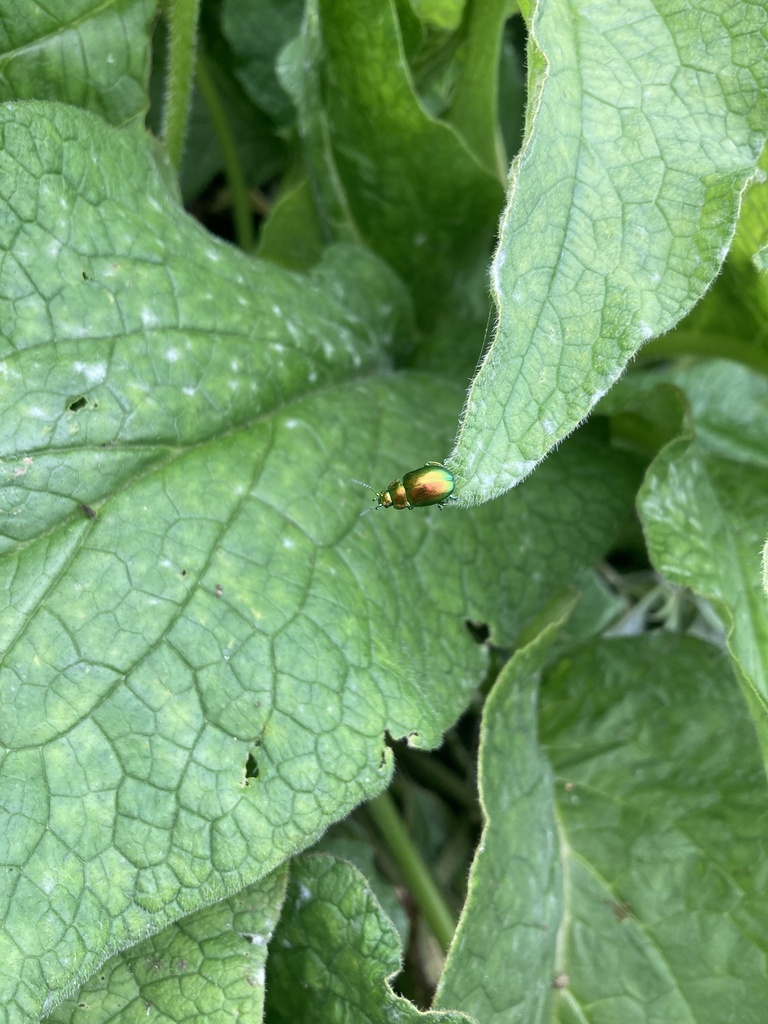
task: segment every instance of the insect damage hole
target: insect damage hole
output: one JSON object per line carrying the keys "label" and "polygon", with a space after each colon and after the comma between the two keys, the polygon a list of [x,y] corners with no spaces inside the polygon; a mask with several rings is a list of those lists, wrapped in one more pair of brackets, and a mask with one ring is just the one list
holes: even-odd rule
{"label": "insect damage hole", "polygon": [[254,749],[249,753],[244,766],[244,785],[249,785],[251,779],[255,780],[259,778],[260,772]]}
{"label": "insect damage hole", "polygon": [[87,406],[87,399],[83,396],[81,396],[71,402],[68,407],[70,412],[79,412]]}
{"label": "insect damage hole", "polygon": [[489,640],[490,634],[490,628],[486,623],[465,619],[465,626],[473,640],[480,645],[484,644]]}

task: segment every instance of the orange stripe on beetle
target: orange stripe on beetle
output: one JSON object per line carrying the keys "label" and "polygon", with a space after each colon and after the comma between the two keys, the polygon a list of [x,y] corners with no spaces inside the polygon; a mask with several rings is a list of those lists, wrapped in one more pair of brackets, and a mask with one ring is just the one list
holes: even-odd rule
{"label": "orange stripe on beetle", "polygon": [[449,500],[457,500],[453,493],[455,488],[455,479],[452,473],[439,462],[427,462],[422,468],[406,473],[402,479],[394,480],[385,491],[378,492],[369,485],[357,480],[352,481],[366,487],[374,493],[377,503],[374,508],[365,510],[362,514],[381,508],[409,509],[434,505],[440,507]]}

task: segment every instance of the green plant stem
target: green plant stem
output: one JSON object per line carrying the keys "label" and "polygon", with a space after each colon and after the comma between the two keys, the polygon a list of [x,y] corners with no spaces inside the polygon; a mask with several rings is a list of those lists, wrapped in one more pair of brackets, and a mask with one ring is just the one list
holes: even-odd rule
{"label": "green plant stem", "polygon": [[194,71],[199,0],[166,0],[164,9],[168,35],[168,57],[163,115],[162,137],[169,157],[177,171],[180,167],[187,127],[193,75]]}
{"label": "green plant stem", "polygon": [[225,110],[213,81],[211,67],[202,52],[198,55],[197,70],[197,84],[208,111],[222,155],[225,171],[231,189],[235,238],[240,248],[247,252],[252,250],[254,243],[254,234],[249,192],[238,154],[234,136],[227,118]]}
{"label": "green plant stem", "polygon": [[447,952],[455,931],[455,921],[420,854],[413,843],[389,794],[385,792],[368,803],[367,809],[377,828],[385,840],[394,859],[416,903],[444,952]]}

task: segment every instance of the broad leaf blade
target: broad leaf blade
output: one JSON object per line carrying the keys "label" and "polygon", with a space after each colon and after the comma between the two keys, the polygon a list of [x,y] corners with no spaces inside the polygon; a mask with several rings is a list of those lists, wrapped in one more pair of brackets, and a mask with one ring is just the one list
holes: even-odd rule
{"label": "broad leaf blade", "polygon": [[504,26],[509,13],[509,6],[506,0],[495,0],[481,4],[471,3],[466,6],[461,71],[453,91],[452,100],[446,119],[457,130],[480,162],[502,181],[506,175],[507,161],[499,128],[499,65]]}
{"label": "broad leaf blade", "polygon": [[300,32],[303,0],[225,0],[222,9],[221,29],[236,58],[233,70],[249,97],[259,109],[268,112],[277,123],[289,123],[294,115],[290,100],[278,81],[276,67],[280,50]]}
{"label": "broad leaf blade", "polygon": [[488,704],[483,741],[483,800],[489,818],[471,875],[470,893],[439,991],[440,1004],[465,1009],[485,1022],[514,1020],[604,1023],[635,1019],[661,1024],[722,1024],[734,1005],[748,1024],[761,1024],[768,994],[765,970],[767,885],[763,868],[768,830],[768,796],[752,724],[733,685],[727,656],[699,640],[659,634],[595,642],[573,651],[546,672],[539,696],[540,752],[535,737],[536,678],[546,653],[546,634],[518,653],[500,678]]}
{"label": "broad leaf blade", "polygon": [[[6,503],[5,540],[29,540],[83,503],[94,504],[116,493],[127,478],[177,451],[243,424],[299,395],[385,363],[384,349],[408,329],[407,305],[399,285],[380,263],[348,249],[331,250],[308,279],[250,259],[205,232],[169,195],[140,135],[111,133],[100,120],[55,106],[30,104],[3,109],[0,187],[6,210],[0,242],[6,253],[2,289],[4,374],[0,421]],[[57,482],[61,449],[67,452],[66,478]]]}
{"label": "broad leaf blade", "polygon": [[2,112],[8,214],[4,227],[4,359],[0,378],[6,541],[2,561],[0,779],[6,877],[0,897],[5,929],[0,935],[1,1002],[8,1022],[28,1021],[116,950],[265,874],[386,783],[390,769],[384,733],[432,746],[462,711],[484,671],[486,653],[471,640],[464,619],[488,622],[492,637],[513,637],[550,595],[603,552],[631,502],[635,469],[592,430],[583,431],[510,500],[469,515],[426,509],[359,516],[372,497],[348,479],[363,476],[378,486],[442,451],[461,392],[426,375],[383,373],[386,349],[406,323],[402,290],[378,260],[347,247],[333,249],[311,275],[296,275],[253,260],[210,238],[170,198],[138,138],[110,130],[92,116],[56,105],[20,104]]}
{"label": "broad leaf blade", "polygon": [[690,397],[695,440],[683,438],[668,445],[652,464],[639,495],[639,510],[655,569],[673,582],[687,586],[714,603],[729,630],[729,645],[768,760],[768,602],[762,584],[761,546],[764,542],[768,491],[765,481],[768,458],[768,418],[766,414],[768,391],[765,378],[734,364],[715,362],[666,375]]}
{"label": "broad leaf blade", "polygon": [[549,623],[536,638],[515,654],[497,679],[484,711],[480,753],[479,788],[485,819],[484,831],[471,872],[467,898],[435,1000],[437,1006],[458,1007],[486,1024],[499,1024],[514,1019],[534,1024],[547,1019],[551,998],[558,929],[563,911],[562,873],[555,818],[551,767],[537,744],[537,693],[540,675],[554,641],[572,609],[572,599],[553,608]]}
{"label": "broad leaf blade", "polygon": [[21,12],[16,3],[5,4],[0,11],[0,101],[23,99],[59,100],[97,113],[116,126],[138,120],[146,113],[151,31],[157,8],[156,0],[121,0],[106,4],[99,0],[58,0],[44,4],[30,0]]}
{"label": "broad leaf blade", "polygon": [[685,353],[692,353],[741,361],[765,373],[768,369],[768,278],[765,273],[764,248],[768,239],[768,181],[765,173],[768,168],[768,150],[764,149],[759,164],[760,173],[745,192],[735,235],[722,271],[705,297],[672,331],[650,343],[643,352],[643,357],[655,360]]}
{"label": "broad leaf blade", "polygon": [[762,1024],[768,999],[766,971],[768,889],[763,869],[768,831],[768,795],[752,724],[732,682],[728,659],[708,644],[687,637],[647,636],[594,643],[550,672],[541,693],[541,740],[554,765],[568,899],[557,967],[559,980],[552,1019],[565,1024],[577,1020],[600,1024],[629,1019],[686,1024],[722,1024],[737,1006],[740,1021]]}
{"label": "broad leaf blade", "polygon": [[449,464],[461,483],[463,503],[474,504],[504,492],[525,477],[553,445],[572,430],[619,375],[642,343],[672,327],[702,295],[719,269],[733,233],[741,191],[755,167],[766,133],[766,12],[764,7],[721,0],[717,4],[657,5],[641,0],[628,4],[598,6],[546,0],[537,7],[530,33],[547,66],[532,58],[531,114],[526,140],[513,169],[492,280],[499,313],[499,328],[469,393],[463,420]]}
{"label": "broad leaf blade", "polygon": [[321,217],[333,236],[348,241],[362,240],[389,263],[412,288],[419,325],[432,330],[439,318],[449,332],[457,315],[464,320],[477,308],[477,275],[484,272],[502,196],[500,182],[477,161],[453,128],[428,116],[416,94],[404,54],[394,4],[375,0],[314,0],[308,5],[302,39],[288,48],[282,61],[283,81],[296,102],[305,163]]}
{"label": "broad leaf blade", "polygon": [[401,953],[397,933],[377,902],[362,875],[351,864],[320,854],[309,854],[292,861],[285,908],[270,953],[267,970],[267,1021],[271,1024],[317,1021],[330,1024],[353,1021],[363,1024],[389,1024],[392,1020],[408,1024],[471,1024],[463,1014],[440,1011],[423,1013],[402,997],[396,996],[387,982],[400,969]]}
{"label": "broad leaf blade", "polygon": [[65,1001],[45,1020],[45,1024],[127,1024],[149,1016],[156,1024],[172,1024],[179,1021],[201,1024],[235,1018],[243,1024],[260,1024],[263,1018],[265,968],[270,941],[285,898],[287,870],[281,869],[256,884],[225,900],[178,921],[161,932],[113,958],[70,999]]}

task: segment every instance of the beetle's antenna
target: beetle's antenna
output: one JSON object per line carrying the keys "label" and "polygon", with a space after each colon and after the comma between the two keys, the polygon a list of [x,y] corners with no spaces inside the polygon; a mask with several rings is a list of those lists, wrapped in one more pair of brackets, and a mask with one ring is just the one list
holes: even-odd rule
{"label": "beetle's antenna", "polygon": [[366,483],[350,477],[350,482],[357,484],[366,488],[372,491],[378,498],[378,492],[370,485]]}
{"label": "beetle's antenna", "polygon": [[368,489],[376,496],[377,503],[374,507],[367,509],[360,513],[361,516],[382,507],[379,494],[375,489],[366,483],[350,477],[350,482],[352,482]]}

